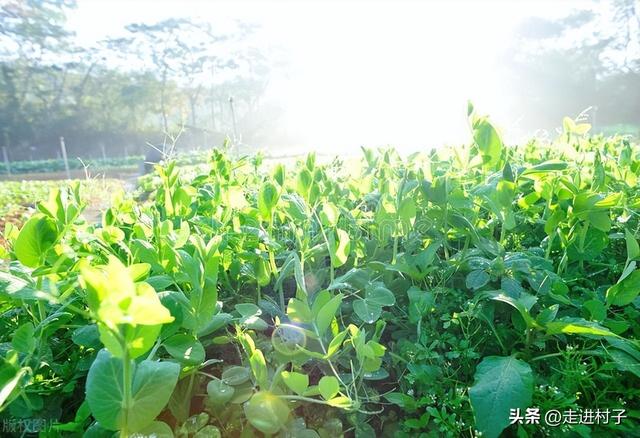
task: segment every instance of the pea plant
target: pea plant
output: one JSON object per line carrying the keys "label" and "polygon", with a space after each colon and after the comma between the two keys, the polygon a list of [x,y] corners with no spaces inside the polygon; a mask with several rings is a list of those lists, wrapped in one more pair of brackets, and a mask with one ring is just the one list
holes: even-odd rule
{"label": "pea plant", "polygon": [[[535,139],[519,147],[505,145],[498,128],[469,104],[470,144],[404,156],[392,149],[363,149],[363,159],[321,160],[313,152],[292,165],[265,162],[261,155],[232,158],[225,148],[211,152],[205,165],[182,167],[169,158],[141,180],[136,193],[115,191],[98,221],[86,220],[87,201],[79,184],[53,189],[21,227],[7,226],[2,237],[0,283],[0,417],[7,425],[18,420],[46,419],[43,429],[7,431],[18,436],[34,432],[42,436],[198,437],[475,436],[628,436],[638,430],[640,417],[640,269],[640,218],[640,148],[627,137],[590,136],[588,124],[566,118],[560,136],[551,143]],[[511,410],[625,410],[623,421],[586,424],[570,422],[558,426],[512,421]]]}

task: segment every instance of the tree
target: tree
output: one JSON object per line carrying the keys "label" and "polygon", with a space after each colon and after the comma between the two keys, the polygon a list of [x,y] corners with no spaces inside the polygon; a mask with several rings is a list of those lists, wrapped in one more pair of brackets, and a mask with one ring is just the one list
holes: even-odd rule
{"label": "tree", "polygon": [[75,7],[75,0],[10,0],[0,5],[0,95],[2,99],[0,106],[0,122],[4,129],[5,142],[11,145],[32,136],[31,124],[34,120],[34,112],[46,113],[43,109],[60,102],[61,90],[65,85],[66,69],[65,62],[60,55],[69,48],[69,38],[71,34],[65,27],[66,19],[65,10]]}
{"label": "tree", "polygon": [[511,49],[505,53],[505,64],[509,65],[506,83],[510,84],[509,94],[512,98],[512,111],[526,111],[527,128],[556,126],[564,115],[575,115],[589,107],[593,107],[593,113],[597,112],[597,124],[601,126],[616,123],[640,124],[640,3],[636,0],[615,0],[592,6],[588,2],[583,9],[575,10],[565,17],[555,20],[532,18],[525,20],[519,28]]}

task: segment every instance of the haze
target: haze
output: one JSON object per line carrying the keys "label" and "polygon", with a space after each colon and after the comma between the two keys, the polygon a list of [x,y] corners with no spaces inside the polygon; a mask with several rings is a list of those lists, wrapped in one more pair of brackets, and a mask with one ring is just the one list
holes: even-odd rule
{"label": "haze", "polygon": [[527,16],[556,17],[567,13],[580,2],[305,2],[173,2],[167,1],[105,2],[80,0],[77,10],[69,14],[69,26],[76,31],[78,40],[85,43],[121,33],[123,26],[132,22],[153,22],[180,16],[211,22],[216,28],[225,29],[237,19],[259,26],[255,40],[265,49],[276,49],[282,65],[273,72],[264,98],[284,111],[274,130],[284,130],[291,143],[314,148],[355,148],[361,145],[393,145],[406,148],[464,142],[469,138],[464,109],[468,98],[493,116],[508,136],[513,137],[526,133],[519,126],[527,112],[510,113],[506,106],[499,58],[513,42],[513,30]]}
{"label": "haze", "polygon": [[71,156],[90,158],[146,154],[149,145],[175,143],[179,149],[209,149],[229,138],[247,152],[263,149],[276,154],[312,149],[324,152],[357,153],[360,146],[394,146],[408,152],[470,141],[466,117],[467,101],[472,101],[479,112],[490,116],[509,144],[535,136],[554,137],[565,115],[592,123],[594,132],[638,135],[640,131],[640,8],[638,0],[534,2],[302,1],[177,1],[5,0],[0,5],[0,60],[6,72],[0,79],[0,122],[9,159],[55,158],[59,152],[59,137],[64,136]]}

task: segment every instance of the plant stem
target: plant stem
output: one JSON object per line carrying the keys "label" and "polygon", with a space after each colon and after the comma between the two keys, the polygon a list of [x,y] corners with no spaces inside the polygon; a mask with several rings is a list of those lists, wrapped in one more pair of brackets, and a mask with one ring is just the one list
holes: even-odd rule
{"label": "plant stem", "polygon": [[333,283],[335,275],[333,264],[333,255],[332,250],[321,221],[315,211],[314,210],[314,215],[316,218],[318,222],[320,227],[321,233],[325,242],[327,249],[329,253],[330,261],[330,282]]}
{"label": "plant stem", "polygon": [[282,399],[289,400],[301,401],[319,404],[327,405],[329,404],[325,401],[320,400],[308,397],[292,395],[279,395],[281,396],[277,396]]}
{"label": "plant stem", "polygon": [[504,221],[501,222],[501,227],[500,240],[499,242],[502,247],[504,248],[504,243],[506,236],[506,229]]}
{"label": "plant stem", "polygon": [[531,361],[535,361],[542,360],[549,358],[561,356],[561,355],[565,353],[562,352],[558,352],[560,353],[553,353],[540,356],[530,359]]}
{"label": "plant stem", "polygon": [[131,361],[126,343],[122,341],[121,345],[123,352],[123,416],[124,414],[123,428],[120,433],[120,438],[126,438],[129,436],[128,429],[128,418],[131,405]]}

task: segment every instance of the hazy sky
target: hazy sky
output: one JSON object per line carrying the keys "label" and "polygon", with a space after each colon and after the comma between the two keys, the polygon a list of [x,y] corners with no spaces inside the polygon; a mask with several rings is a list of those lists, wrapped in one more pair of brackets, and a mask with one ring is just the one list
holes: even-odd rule
{"label": "hazy sky", "polygon": [[464,114],[467,99],[472,99],[481,111],[492,115],[508,136],[516,133],[521,114],[507,114],[501,105],[502,93],[498,56],[512,42],[511,31],[525,17],[562,15],[583,1],[422,2],[344,1],[313,1],[249,2],[200,1],[80,0],[78,8],[69,14],[69,23],[83,42],[95,41],[108,35],[118,34],[125,25],[132,22],[153,22],[172,17],[185,16],[214,23],[223,29],[238,19],[260,25],[258,41],[268,46],[282,47],[288,55],[289,69],[274,74],[268,92],[268,98],[286,109],[284,124],[290,132],[301,136],[309,146],[323,147],[391,144],[410,148],[466,141],[469,137]]}

